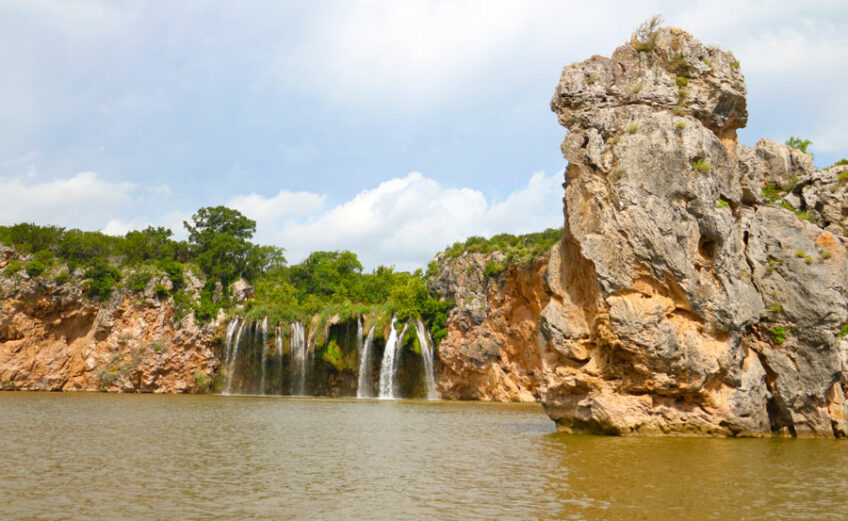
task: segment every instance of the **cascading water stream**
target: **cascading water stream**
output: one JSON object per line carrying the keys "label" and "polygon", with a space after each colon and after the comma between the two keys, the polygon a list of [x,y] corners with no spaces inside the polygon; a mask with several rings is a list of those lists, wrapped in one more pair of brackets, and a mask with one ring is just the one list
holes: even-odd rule
{"label": "cascading water stream", "polygon": [[[290,349],[292,360],[292,369],[291,390],[292,394],[303,394],[305,387],[306,359],[306,344],[304,328],[300,322],[292,322],[290,328],[291,332],[290,337]],[[296,365],[298,369],[297,373],[294,370]]]}
{"label": "cascading water stream", "polygon": [[238,329],[233,347],[229,365],[227,369],[227,377],[225,390],[224,394],[230,394],[231,385],[233,380],[238,351],[241,337],[245,322],[242,322]]}
{"label": "cascading water stream", "polygon": [[262,343],[260,347],[261,351],[260,380],[260,395],[265,395],[265,370],[267,362],[267,351],[268,329],[268,318],[266,314],[262,322]]}
{"label": "cascading water stream", "polygon": [[283,393],[283,349],[282,328],[278,323],[276,330],[275,342],[279,366],[279,394],[282,395]]}
{"label": "cascading water stream", "polygon": [[314,355],[314,339],[315,329],[314,329],[308,333],[307,339],[304,345],[304,355],[301,362],[301,370],[299,395],[306,396],[310,393],[308,387],[309,381],[309,369],[313,367]]}
{"label": "cascading water stream", "polygon": [[434,373],[434,365],[433,352],[429,340],[429,336],[422,321],[417,318],[415,325],[417,335],[422,356],[424,362],[425,380],[427,388],[427,400],[435,400],[439,398],[436,388]]}
{"label": "cascading water stream", "polygon": [[363,342],[362,337],[362,326],[360,320],[359,327],[359,338],[361,347],[360,352],[360,363],[358,379],[357,398],[369,398],[372,394],[370,390],[371,379],[370,349],[373,341],[375,330],[374,324],[370,329],[367,336]]}
{"label": "cascading water stream", "polygon": [[387,340],[381,363],[380,380],[379,398],[384,399],[395,399],[395,393],[394,388],[399,356],[398,349],[398,344],[402,340],[407,328],[406,324],[399,335],[394,325],[394,316],[390,324],[390,334]]}
{"label": "cascading water stream", "polygon": [[390,323],[390,333],[387,339],[381,363],[380,374],[380,384],[378,397],[382,399],[393,398],[393,383],[391,375],[395,351],[395,347],[397,342],[397,332],[394,325],[394,315]]}
{"label": "cascading water stream", "polygon": [[232,319],[228,325],[226,336],[226,345],[225,354],[223,362],[223,368],[226,369],[229,364],[231,353],[233,336],[235,333],[239,323],[238,317],[234,319]]}

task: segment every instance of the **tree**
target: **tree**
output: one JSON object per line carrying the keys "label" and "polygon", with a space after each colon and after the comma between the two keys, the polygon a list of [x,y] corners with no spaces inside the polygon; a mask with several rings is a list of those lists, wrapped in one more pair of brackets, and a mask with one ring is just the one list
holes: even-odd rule
{"label": "tree", "polygon": [[193,226],[187,222],[183,223],[189,234],[189,241],[199,246],[203,251],[216,236],[222,234],[246,241],[251,239],[256,230],[256,222],[248,218],[236,210],[222,206],[201,208],[192,216]]}
{"label": "tree", "polygon": [[133,262],[154,259],[161,259],[167,257],[173,257],[175,252],[175,243],[170,238],[173,234],[171,230],[163,227],[156,227],[149,226],[145,229],[140,231],[136,230],[131,231],[126,234],[122,246],[122,250],[128,261]]}
{"label": "tree", "polygon": [[34,252],[49,249],[56,250],[64,232],[64,228],[53,226],[40,226],[33,223],[19,223],[8,227],[3,227],[0,231],[0,241],[5,242],[17,248],[27,252]]}
{"label": "tree", "polygon": [[332,297],[336,300],[341,300],[350,296],[354,288],[359,283],[362,266],[355,254],[349,251],[334,252],[322,251],[312,252],[301,264],[290,267],[290,278],[292,283],[298,290],[299,294],[303,297],[307,295],[316,295],[326,297]]}
{"label": "tree", "polygon": [[792,136],[785,143],[786,145],[799,150],[804,153],[809,153],[807,149],[813,143],[809,140],[804,140],[798,137]]}
{"label": "tree", "polygon": [[189,238],[198,265],[208,277],[219,279],[226,285],[245,273],[248,263],[248,258],[253,246],[249,241],[256,229],[256,223],[236,210],[222,206],[201,208],[192,217],[193,224],[183,223],[189,234]]}

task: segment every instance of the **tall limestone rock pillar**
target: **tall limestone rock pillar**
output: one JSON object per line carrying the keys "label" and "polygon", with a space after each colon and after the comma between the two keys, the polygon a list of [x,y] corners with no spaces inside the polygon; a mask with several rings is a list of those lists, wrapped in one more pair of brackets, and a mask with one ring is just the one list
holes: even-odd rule
{"label": "tall limestone rock pillar", "polygon": [[550,105],[568,131],[561,148],[566,159],[565,232],[550,261],[549,284],[554,295],[542,314],[538,341],[543,354],[542,404],[561,430],[618,434],[674,434],[844,436],[847,432],[845,398],[847,343],[838,335],[848,316],[848,271],[841,223],[816,221],[803,211],[804,201],[827,198],[839,181],[814,170],[807,155],[765,140],[752,150],[737,144],[735,131],[747,122],[744,78],[732,53],[705,46],[683,30],[662,27],[646,41],[634,40],[616,49],[611,58],[597,57],[564,68]]}

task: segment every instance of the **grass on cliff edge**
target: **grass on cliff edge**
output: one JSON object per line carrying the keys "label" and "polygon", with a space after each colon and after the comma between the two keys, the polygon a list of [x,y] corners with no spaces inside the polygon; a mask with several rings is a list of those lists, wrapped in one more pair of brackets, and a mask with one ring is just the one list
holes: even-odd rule
{"label": "grass on cliff edge", "polygon": [[542,232],[521,235],[499,234],[488,239],[478,236],[473,236],[462,242],[455,243],[442,252],[444,258],[455,258],[464,253],[485,253],[500,252],[506,255],[508,263],[514,262],[516,263],[525,262],[548,252],[562,237],[563,228],[549,228]]}

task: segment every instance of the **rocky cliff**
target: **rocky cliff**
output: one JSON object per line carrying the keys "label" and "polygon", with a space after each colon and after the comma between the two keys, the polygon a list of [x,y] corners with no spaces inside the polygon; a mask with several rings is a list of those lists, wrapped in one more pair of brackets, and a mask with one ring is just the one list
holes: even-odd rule
{"label": "rocky cliff", "polygon": [[[105,301],[84,297],[80,282],[81,272],[59,279],[46,275],[31,278],[23,270],[11,275],[0,275],[0,389],[41,390],[97,390],[131,392],[202,392],[209,389],[219,363],[213,351],[216,326],[212,324],[202,327],[194,322],[193,313],[178,319],[172,297],[156,298],[154,285],[168,280],[151,279],[142,293],[116,291]],[[18,257],[14,250],[0,247],[0,272]],[[200,282],[189,277],[188,284],[199,290]]]}
{"label": "rocky cliff", "polygon": [[[457,302],[448,317],[447,337],[441,341],[437,352],[439,359],[437,381],[440,393],[444,398],[496,401],[538,401],[541,379],[541,360],[536,341],[542,309],[550,300],[550,292],[546,278],[549,255],[545,254],[523,263],[507,263],[502,252],[487,253],[466,253],[453,258],[441,253],[435,259],[440,273],[431,280],[429,286],[434,293]],[[487,274],[486,265],[504,265],[504,271]]]}
{"label": "rocky cliff", "polygon": [[669,434],[844,436],[848,433],[846,398],[848,343],[845,339],[848,299],[845,226],[848,209],[846,168],[816,171],[808,155],[764,139],[752,149],[738,144],[735,131],[747,122],[745,82],[738,63],[731,53],[704,45],[681,29],[663,28],[637,37],[615,50],[611,58],[597,57],[564,68],[550,105],[568,131],[561,148],[566,159],[565,232],[549,263],[552,298],[541,313],[542,404],[561,430],[627,434]]}

